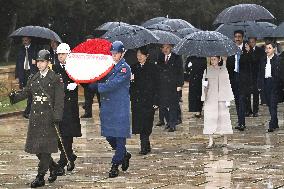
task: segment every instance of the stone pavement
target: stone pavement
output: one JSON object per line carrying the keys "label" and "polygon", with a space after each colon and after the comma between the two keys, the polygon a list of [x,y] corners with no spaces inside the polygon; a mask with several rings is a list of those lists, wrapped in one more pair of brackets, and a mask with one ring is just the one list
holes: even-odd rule
{"label": "stone pavement", "polygon": [[[187,89],[185,87],[183,97],[183,123],[179,125],[175,133],[168,133],[161,127],[154,127],[152,137],[152,153],[145,156],[139,155],[139,136],[134,136],[127,141],[127,148],[133,154],[128,172],[121,172],[119,177],[112,179],[107,178],[113,152],[111,148],[100,134],[100,128],[98,116],[98,105],[94,103],[94,119],[81,119],[83,136],[75,140],[75,151],[78,156],[75,170],[65,176],[59,177],[55,183],[47,184],[44,188],[126,188],[130,189],[134,188],[191,189],[240,188],[251,188],[255,189],[270,188],[284,188],[284,127],[283,123],[284,105],[280,104],[278,113],[280,129],[273,133],[266,133],[268,114],[267,106],[260,106],[260,118],[246,118],[247,128],[244,132],[234,130],[234,134],[229,137],[229,147],[219,147],[209,150],[205,149],[207,142],[207,137],[202,134],[203,119],[189,118],[187,99]],[[36,175],[38,159],[34,156],[23,152],[28,121],[19,116],[0,120],[0,188],[27,188]],[[231,106],[232,124],[235,126],[236,120],[235,106]],[[216,138],[217,144],[222,142],[222,137]],[[59,159],[59,154],[52,154],[55,159]],[[155,115],[155,124],[158,119]]]}

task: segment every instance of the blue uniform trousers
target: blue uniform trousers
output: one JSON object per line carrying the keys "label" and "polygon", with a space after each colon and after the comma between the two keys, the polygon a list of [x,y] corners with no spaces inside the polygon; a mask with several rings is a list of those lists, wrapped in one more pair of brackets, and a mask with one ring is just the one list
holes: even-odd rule
{"label": "blue uniform trousers", "polygon": [[126,146],[125,148],[126,142],[126,138],[120,137],[106,137],[106,139],[109,143],[114,150],[115,148],[115,153],[112,159],[112,163],[115,164],[122,164],[124,157],[126,153]]}

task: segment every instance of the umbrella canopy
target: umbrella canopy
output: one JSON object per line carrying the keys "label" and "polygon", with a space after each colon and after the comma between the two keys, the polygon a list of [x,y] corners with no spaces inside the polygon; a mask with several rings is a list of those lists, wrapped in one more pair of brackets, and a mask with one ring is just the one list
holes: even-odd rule
{"label": "umbrella canopy", "polygon": [[195,27],[188,22],[184,20],[180,19],[169,19],[162,21],[159,23],[169,25],[173,30],[177,30],[185,28],[193,28]]}
{"label": "umbrella canopy", "polygon": [[263,27],[261,27],[261,25],[253,21],[247,21],[245,22],[241,22],[224,24],[220,25],[215,31],[219,32],[228,37],[232,39],[234,38],[234,31],[239,30],[240,30],[244,31],[245,37],[246,38],[251,37],[255,37],[260,39],[265,37],[269,37],[266,35],[268,35],[265,31]]}
{"label": "umbrella canopy", "polygon": [[157,43],[159,38],[154,35],[151,31],[141,26],[131,25],[127,26],[119,26],[110,30],[107,32],[102,37],[113,42],[118,40],[123,42],[126,48],[127,49],[131,49],[138,48],[145,45],[152,43]]}
{"label": "umbrella canopy", "polygon": [[257,24],[261,26],[263,29],[263,37],[271,37],[271,36],[273,32],[277,26],[277,25],[267,22],[257,22]]}
{"label": "umbrella canopy", "polygon": [[95,29],[98,30],[102,30],[107,31],[112,29],[118,26],[126,25],[130,25],[129,24],[122,22],[107,22],[103,24],[97,28]]}
{"label": "umbrella canopy", "polygon": [[143,27],[147,27],[151,25],[156,24],[160,22],[169,19],[165,17],[156,17],[151,19],[150,19],[143,23],[142,25]]}
{"label": "umbrella canopy", "polygon": [[181,39],[177,36],[174,34],[170,32],[165,31],[155,30],[156,31],[152,31],[159,39],[157,43],[160,44],[172,44],[174,45],[178,43]]}
{"label": "umbrella canopy", "polygon": [[45,39],[54,40],[59,42],[62,43],[62,41],[60,37],[53,31],[47,28],[38,26],[27,26],[19,28],[10,34],[9,37],[15,38],[18,37],[25,37],[23,36],[32,37],[41,38]]}
{"label": "umbrella canopy", "polygon": [[188,35],[194,32],[201,31],[200,29],[194,28],[185,28],[178,30],[175,32],[173,33],[182,38],[183,38]]}
{"label": "umbrella canopy", "polygon": [[172,31],[172,29],[169,25],[158,23],[156,24],[155,24],[145,27],[146,29],[153,30],[169,31]]}
{"label": "umbrella canopy", "polygon": [[261,6],[256,4],[241,4],[233,6],[232,6],[225,9],[218,15],[213,24],[216,25],[216,24],[229,23],[235,22],[248,21],[265,20],[274,19],[274,17],[268,10]]}
{"label": "umbrella canopy", "polygon": [[283,22],[278,26],[276,27],[271,36],[271,37],[282,38],[284,37],[284,22]]}
{"label": "umbrella canopy", "polygon": [[189,35],[188,35],[184,38],[174,47],[173,51],[177,54],[184,55],[201,57],[222,56],[230,56],[236,54],[239,50],[235,43],[232,40],[220,33],[215,31],[198,31],[200,32],[195,32]]}

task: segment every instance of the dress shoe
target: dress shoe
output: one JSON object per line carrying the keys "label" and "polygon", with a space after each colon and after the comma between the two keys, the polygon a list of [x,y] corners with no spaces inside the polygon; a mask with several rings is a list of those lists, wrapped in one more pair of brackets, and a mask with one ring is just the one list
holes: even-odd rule
{"label": "dress shoe", "polygon": [[116,164],[112,164],[111,170],[109,172],[109,178],[114,178],[118,176],[119,174],[118,166],[120,165]]}
{"label": "dress shoe", "polygon": [[123,171],[126,171],[129,167],[129,161],[131,158],[131,154],[128,152],[126,152],[126,154],[124,158],[122,163],[122,167],[121,167]]}
{"label": "dress shoe", "polygon": [[56,175],[59,176],[63,176],[65,174],[65,170],[64,167],[60,166],[59,166],[56,171]]}
{"label": "dress shoe", "polygon": [[77,158],[77,157],[74,153],[72,156],[72,161],[71,159],[68,165],[67,163],[67,171],[71,171],[74,170],[75,166],[75,163],[74,163]]}
{"label": "dress shoe", "polygon": [[269,132],[274,132],[274,129],[273,128],[269,128],[268,131]]}
{"label": "dress shoe", "polygon": [[50,173],[50,176],[48,178],[49,183],[53,183],[57,178],[57,174],[58,164],[57,164],[54,162],[52,162],[52,164],[49,169]]}
{"label": "dress shoe", "polygon": [[206,146],[206,149],[211,149],[215,147],[215,142],[214,142],[210,145]]}
{"label": "dress shoe", "polygon": [[237,129],[241,131],[245,131],[243,130],[247,127],[244,125],[239,125],[234,128]]}
{"label": "dress shoe", "polygon": [[258,113],[253,113],[253,117],[258,117],[259,116]]}
{"label": "dress shoe", "polygon": [[197,118],[201,118],[202,116],[202,114],[195,114],[194,117]]}
{"label": "dress shoe", "polygon": [[238,130],[243,131],[245,130],[246,126],[244,125],[240,125]]}
{"label": "dress shoe", "polygon": [[250,112],[246,112],[248,113],[245,113],[245,117],[249,117],[254,113]]}
{"label": "dress shoe", "polygon": [[182,120],[180,118],[177,122],[177,126],[178,125],[182,123]]}
{"label": "dress shoe", "polygon": [[24,118],[29,119],[29,114],[24,113],[23,116]]}
{"label": "dress shoe", "polygon": [[160,121],[155,125],[157,126],[161,126],[165,125],[165,123]]}
{"label": "dress shoe", "polygon": [[86,113],[85,114],[80,117],[82,118],[92,118],[92,114]]}
{"label": "dress shoe", "polygon": [[38,174],[35,179],[36,180],[32,181],[31,186],[31,188],[35,188],[44,186],[45,185],[44,174]]}
{"label": "dress shoe", "polygon": [[170,128],[169,127],[168,132],[173,132],[177,129],[173,128]]}

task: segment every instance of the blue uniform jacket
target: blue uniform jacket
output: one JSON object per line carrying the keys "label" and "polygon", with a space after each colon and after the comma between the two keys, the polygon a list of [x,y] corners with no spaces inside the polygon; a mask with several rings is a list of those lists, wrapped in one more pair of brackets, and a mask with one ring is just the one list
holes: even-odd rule
{"label": "blue uniform jacket", "polygon": [[91,84],[90,87],[92,89],[98,88],[98,92],[100,93],[101,97],[100,117],[101,123],[101,135],[107,137],[109,136],[114,137],[121,137],[130,138],[130,98],[129,91],[131,74],[131,70],[128,64],[127,64],[124,59],[117,63],[109,74],[105,77],[103,82],[97,84],[97,86]]}

